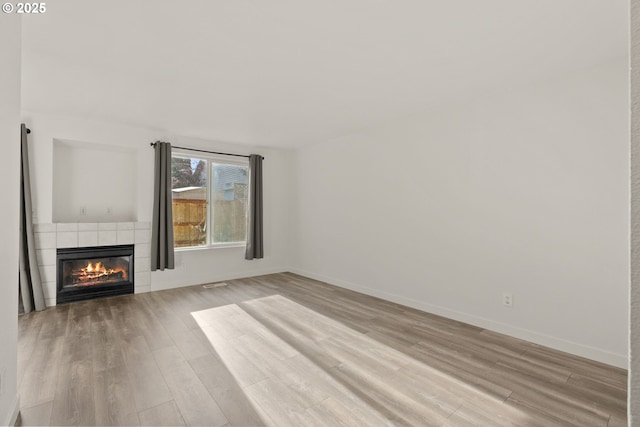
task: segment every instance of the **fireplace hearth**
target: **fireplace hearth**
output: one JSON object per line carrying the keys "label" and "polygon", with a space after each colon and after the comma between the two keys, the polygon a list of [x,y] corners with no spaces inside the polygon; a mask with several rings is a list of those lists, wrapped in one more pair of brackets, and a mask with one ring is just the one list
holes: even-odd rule
{"label": "fireplace hearth", "polygon": [[134,245],[129,245],[76,248],[61,248],[57,250],[57,304],[75,301],[134,293]]}

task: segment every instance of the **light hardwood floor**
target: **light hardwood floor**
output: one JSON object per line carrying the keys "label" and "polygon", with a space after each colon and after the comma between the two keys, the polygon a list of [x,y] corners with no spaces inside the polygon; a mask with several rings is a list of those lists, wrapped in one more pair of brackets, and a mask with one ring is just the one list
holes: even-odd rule
{"label": "light hardwood floor", "polygon": [[226,287],[207,289],[199,286],[68,304],[19,317],[18,374],[22,425],[173,425],[374,426],[626,426],[626,371],[399,305],[287,273],[230,281]]}

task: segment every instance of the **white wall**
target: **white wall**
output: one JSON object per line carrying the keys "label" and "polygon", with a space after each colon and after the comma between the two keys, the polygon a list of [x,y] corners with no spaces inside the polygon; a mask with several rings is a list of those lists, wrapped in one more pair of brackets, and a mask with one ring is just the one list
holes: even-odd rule
{"label": "white wall", "polygon": [[131,148],[74,141],[54,140],[53,149],[53,207],[52,218],[54,222],[118,222],[137,221],[136,185],[130,185],[137,180],[137,151]]}
{"label": "white wall", "polygon": [[[620,366],[627,364],[628,296],[628,104],[627,63],[625,59],[524,87],[504,87],[502,91],[446,107],[441,111],[299,150],[297,157],[296,225],[292,267],[299,273]],[[513,308],[502,306],[502,292],[513,293]]]}
{"label": "white wall", "polygon": [[631,273],[630,292],[630,354],[628,400],[629,426],[634,426],[640,424],[640,2],[631,2],[630,42],[631,66],[630,80],[631,84],[631,142],[630,146],[631,160],[631,204],[630,269]]}
{"label": "white wall", "polygon": [[17,335],[18,301],[19,196],[20,144],[20,78],[21,21],[17,15],[4,15],[0,17],[0,55],[3,61],[0,70],[0,131],[3,165],[0,198],[3,202],[0,211],[0,234],[2,241],[0,248],[0,269],[3,273],[0,283],[0,373],[2,379],[0,402],[0,425],[7,425],[13,422],[17,412]]}
{"label": "white wall", "polygon": [[[32,130],[30,143],[34,193],[34,223],[51,223],[53,219],[53,183],[56,179],[53,167],[53,140],[79,141],[113,147],[127,147],[136,158],[136,172],[133,184],[137,197],[135,211],[139,222],[150,222],[152,217],[154,152],[149,143],[158,140],[168,141],[175,145],[244,154],[256,152],[264,155],[265,239],[265,259],[245,261],[243,248],[223,248],[177,252],[176,269],[151,273],[151,290],[155,290],[248,276],[284,271],[289,263],[288,229],[290,210],[290,200],[286,189],[289,181],[292,155],[288,150],[271,149],[206,141],[172,134],[168,132],[66,116],[56,116],[24,111],[22,116]],[[101,177],[86,177],[90,181],[95,178],[95,185],[101,185]]]}

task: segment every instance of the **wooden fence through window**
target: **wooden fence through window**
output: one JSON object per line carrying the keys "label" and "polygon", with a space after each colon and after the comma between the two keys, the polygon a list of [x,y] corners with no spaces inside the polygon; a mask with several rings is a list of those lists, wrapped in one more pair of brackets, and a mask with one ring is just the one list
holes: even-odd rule
{"label": "wooden fence through window", "polygon": [[[206,199],[173,199],[174,240],[175,247],[201,246],[206,245],[207,223]],[[218,242],[240,242],[246,240],[246,202],[242,200],[216,200],[214,204],[213,227],[213,241]]]}

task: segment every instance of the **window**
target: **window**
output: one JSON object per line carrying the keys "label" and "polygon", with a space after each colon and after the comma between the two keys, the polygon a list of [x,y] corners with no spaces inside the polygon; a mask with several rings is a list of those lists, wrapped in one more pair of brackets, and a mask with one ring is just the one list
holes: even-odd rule
{"label": "window", "polygon": [[248,162],[223,160],[213,157],[190,157],[174,154],[172,158],[172,190],[174,237],[174,247],[179,248],[190,248],[242,243],[246,241],[248,186]]}

